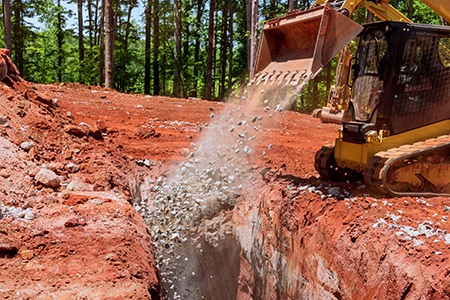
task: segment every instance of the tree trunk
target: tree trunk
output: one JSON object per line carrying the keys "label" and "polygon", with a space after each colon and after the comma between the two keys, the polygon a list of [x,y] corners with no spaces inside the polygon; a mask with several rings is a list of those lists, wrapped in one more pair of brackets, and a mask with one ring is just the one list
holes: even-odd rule
{"label": "tree trunk", "polygon": [[258,32],[258,0],[252,0],[252,36],[251,40],[252,62],[252,73],[254,76],[255,68],[257,50]]}
{"label": "tree trunk", "polygon": [[150,44],[151,46],[151,20],[152,22],[151,14],[152,16],[151,7],[151,0],[147,0],[147,4],[145,12],[146,25],[145,44],[145,60],[144,83],[144,93],[146,94],[150,94],[150,83],[151,77],[150,79],[151,67],[151,60],[150,55],[151,49]]}
{"label": "tree trunk", "polygon": [[[11,24],[11,4],[10,0],[3,0],[4,23],[4,31],[5,47],[10,50],[12,50],[12,45]],[[9,56],[11,56],[11,52],[10,51]]]}
{"label": "tree trunk", "polygon": [[105,0],[105,34],[105,86],[108,88],[114,88],[114,32],[113,15],[112,4],[112,0]]}
{"label": "tree trunk", "polygon": [[194,32],[195,38],[194,60],[194,68],[193,72],[194,78],[194,83],[192,96],[197,98],[198,94],[198,83],[200,59],[200,39],[201,21],[203,13],[203,0],[197,0],[197,12],[195,28],[195,34]]}
{"label": "tree trunk", "polygon": [[228,0],[230,17],[229,18],[229,37],[228,68],[228,89],[227,93],[229,94],[232,92],[233,78],[233,42],[234,44],[233,38],[234,40],[233,32],[234,16],[233,18],[234,13],[233,4],[233,0]]}
{"label": "tree trunk", "polygon": [[154,5],[153,28],[153,82],[153,91],[154,95],[160,95],[160,88],[159,55],[160,40],[159,27],[159,0],[154,0]]}
{"label": "tree trunk", "polygon": [[[190,28],[190,24],[186,24],[183,34],[183,47],[182,56],[181,60],[183,68],[181,69],[180,70],[181,78],[187,78],[186,74],[189,74],[188,66],[189,56],[189,51],[190,33],[191,35]],[[182,88],[182,97],[186,97],[188,93],[188,89],[190,88],[190,84],[188,85],[187,86],[186,81],[182,81],[181,90]],[[188,8],[187,11],[190,11],[191,8]]]}
{"label": "tree trunk", "polygon": [[[122,17],[114,15],[114,20],[113,24],[117,25],[116,27],[118,32],[122,32],[124,27],[123,40],[122,38],[120,45],[120,51],[126,55],[119,58],[115,66],[115,71],[120,75],[115,78],[115,88],[122,92],[126,91],[127,85],[127,65],[131,59],[126,56],[128,56],[129,42],[129,38],[131,27],[131,17],[133,9],[135,6],[135,1],[129,1],[125,21]],[[118,0],[116,6],[116,7],[120,7]]]}
{"label": "tree trunk", "polygon": [[251,75],[251,59],[252,61],[251,54],[251,43],[252,15],[252,0],[245,0],[246,16],[246,26],[247,44],[246,42],[247,50],[247,71],[251,79],[250,73]]}
{"label": "tree trunk", "polygon": [[[180,69],[181,77],[183,79],[181,83],[182,97],[186,97],[191,96],[191,94],[195,80],[196,79],[192,80],[191,71],[194,67],[189,63],[192,56],[190,51],[191,39],[191,29],[194,22],[184,21],[182,24],[182,35],[183,39],[182,46],[182,56],[181,60],[183,68]],[[181,20],[186,20],[190,19],[191,12],[195,5],[195,0],[183,1],[183,5],[181,11]]]}
{"label": "tree trunk", "polygon": [[218,24],[219,17],[218,16],[219,14],[217,8],[215,12],[214,23],[214,38],[212,60],[212,77],[211,75],[212,81],[212,87],[211,92],[212,98],[215,98],[216,92],[216,72],[217,58],[216,60],[218,50],[216,46],[219,44],[218,37],[220,37],[216,33],[216,24]]}
{"label": "tree trunk", "polygon": [[331,87],[332,83],[332,64],[331,62],[327,64],[326,71],[326,97],[327,101],[328,101],[330,94]]}
{"label": "tree trunk", "polygon": [[248,72],[251,79],[254,75],[254,71],[256,59],[257,43],[257,38],[258,30],[257,32],[258,14],[258,0],[246,0],[247,29],[249,36],[247,43],[248,59]]}
{"label": "tree trunk", "polygon": [[[162,93],[163,95],[167,95],[167,75],[166,68],[164,67],[162,69],[161,67],[162,87]],[[161,61],[163,66],[165,66],[167,65],[167,60],[166,51],[164,51],[160,54],[162,54]],[[163,14],[163,27],[164,29],[167,28],[167,18],[165,14]],[[162,40],[165,41],[167,40],[167,34],[166,30],[163,30],[162,34],[163,32]]]}
{"label": "tree trunk", "polygon": [[89,48],[92,49],[92,47],[94,44],[94,39],[93,30],[94,30],[92,22],[92,0],[87,0],[87,7],[88,19],[89,37]]}
{"label": "tree trunk", "polygon": [[414,5],[413,7],[414,3],[413,2],[415,1],[411,0],[409,1],[408,12],[408,18],[411,19],[413,18],[414,12]]}
{"label": "tree trunk", "polygon": [[126,26],[125,31],[125,43],[124,47],[127,54],[128,52],[128,41],[130,32],[131,24],[131,17],[132,11],[135,6],[135,5],[132,1],[128,9]]}
{"label": "tree trunk", "polygon": [[23,16],[22,11],[23,5],[22,0],[17,0],[13,2],[13,7],[12,9],[14,16],[12,27],[13,39],[12,38],[13,43],[13,47],[14,61],[18,69],[23,78],[27,74],[24,74],[24,40],[25,38],[23,24]]}
{"label": "tree trunk", "polygon": [[310,100],[314,97],[313,92],[313,84],[314,84],[311,80],[308,84],[307,93],[303,99],[302,104],[302,112],[306,112],[309,108],[311,105]]}
{"label": "tree trunk", "polygon": [[295,0],[288,0],[288,11],[292,11],[296,9],[297,9],[297,4]]}
{"label": "tree trunk", "polygon": [[62,25],[63,27],[62,21],[63,23],[62,15],[62,11],[63,7],[61,5],[61,1],[59,0],[57,2],[58,11],[57,16],[57,31],[58,51],[58,68],[57,72],[58,78],[58,82],[62,82],[63,66],[62,68],[63,56],[63,41],[64,35]]}
{"label": "tree trunk", "polygon": [[105,0],[102,0],[101,12],[100,19],[99,42],[99,84],[100,86],[104,86],[105,82],[105,32]]}
{"label": "tree trunk", "polygon": [[374,22],[374,14],[372,12],[368,11],[366,13],[366,21],[367,23],[371,23]]}
{"label": "tree trunk", "polygon": [[[97,37],[100,35],[100,25],[98,25],[98,20],[99,14],[98,16],[99,6],[99,0],[95,0],[96,2],[95,6],[94,19],[94,44],[96,45],[100,43],[99,40],[101,40]],[[103,9],[103,6],[102,7]]]}
{"label": "tree trunk", "polygon": [[79,81],[80,83],[84,83],[83,75],[84,57],[85,59],[84,47],[84,43],[83,38],[84,40],[83,33],[83,0],[78,0],[78,34],[79,54]]}
{"label": "tree trunk", "polygon": [[221,49],[221,78],[219,91],[220,99],[223,100],[225,99],[227,91],[226,86],[226,69],[228,58],[227,54],[228,38],[228,29],[229,11],[229,7],[228,2],[231,0],[227,0],[224,4],[222,22],[223,22],[222,26]]}
{"label": "tree trunk", "polygon": [[174,78],[173,97],[180,97],[181,87],[181,74],[180,70],[181,66],[181,28],[180,9],[181,5],[180,4],[180,0],[174,0],[174,44],[175,42],[174,49]]}
{"label": "tree trunk", "polygon": [[210,0],[209,22],[208,35],[207,55],[206,68],[205,92],[205,99],[210,100],[213,96],[212,92],[213,76],[213,56],[214,52],[215,30],[215,0]]}
{"label": "tree trunk", "polygon": [[312,81],[313,87],[313,89],[312,106],[308,108],[310,109],[314,109],[318,107],[319,99],[319,93],[318,86],[319,78],[317,77]]}

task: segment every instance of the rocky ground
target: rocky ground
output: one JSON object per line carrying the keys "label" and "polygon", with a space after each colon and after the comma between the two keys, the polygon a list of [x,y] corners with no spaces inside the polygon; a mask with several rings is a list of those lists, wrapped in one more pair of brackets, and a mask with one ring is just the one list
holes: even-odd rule
{"label": "rocky ground", "polygon": [[323,145],[332,142],[337,133],[338,125],[325,124],[307,115],[284,111],[274,100],[255,106],[244,103],[227,104],[196,99],[178,99],[118,93],[111,90],[74,84],[36,85],[25,82],[11,72],[0,84],[0,299],[158,299],[162,297],[185,299],[361,299],[450,299],[450,202],[448,198],[388,198],[372,192],[362,183],[331,183],[321,181],[313,166],[314,153]]}

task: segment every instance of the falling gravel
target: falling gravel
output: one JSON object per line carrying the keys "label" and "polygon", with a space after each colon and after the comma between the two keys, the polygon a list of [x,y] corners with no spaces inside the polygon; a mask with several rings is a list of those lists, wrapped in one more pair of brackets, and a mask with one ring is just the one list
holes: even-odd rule
{"label": "falling gravel", "polygon": [[[274,114],[281,115],[289,103],[286,93],[273,88],[269,91],[259,93],[251,92],[252,96],[236,109],[225,109],[221,112],[211,110],[210,121],[200,140],[193,147],[192,151],[183,151],[186,160],[166,177],[161,177],[156,180],[148,180],[140,186],[139,199],[135,206],[146,221],[152,235],[155,253],[165,297],[171,299],[236,299],[240,257],[240,245],[234,237],[233,226],[225,212],[233,209],[243,195],[251,190],[249,184],[252,180],[252,167],[248,162],[249,157],[255,155],[265,156],[265,152],[259,153],[253,150],[256,143],[264,144],[263,133],[260,129],[265,118],[272,118]],[[265,145],[269,152],[274,145]],[[283,103],[278,103],[277,99],[283,99]]]}
{"label": "falling gravel", "polygon": [[[153,237],[156,258],[161,277],[163,288],[167,298],[174,299],[231,299],[235,297],[239,267],[240,246],[233,237],[233,225],[224,212],[233,208],[248,188],[248,183],[252,178],[251,165],[247,162],[250,155],[258,155],[253,151],[259,128],[262,124],[264,116],[245,113],[243,107],[227,111],[221,115],[211,114],[211,121],[199,142],[191,145],[194,149],[185,155],[187,159],[166,177],[161,177],[154,181],[149,180],[141,186],[141,202],[135,205],[146,221]],[[226,270],[217,274],[218,269]]]}

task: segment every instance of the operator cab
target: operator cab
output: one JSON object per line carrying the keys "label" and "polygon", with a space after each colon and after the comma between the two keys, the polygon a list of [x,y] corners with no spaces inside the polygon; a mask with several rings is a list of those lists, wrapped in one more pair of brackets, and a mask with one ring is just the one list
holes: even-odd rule
{"label": "operator cab", "polygon": [[450,109],[450,36],[450,29],[436,26],[386,21],[365,25],[361,34],[356,56],[352,59],[351,76],[351,99],[346,118],[352,121],[343,122],[342,136],[344,141],[355,143],[365,143],[367,132],[384,130],[387,134],[392,135],[447,119]]}

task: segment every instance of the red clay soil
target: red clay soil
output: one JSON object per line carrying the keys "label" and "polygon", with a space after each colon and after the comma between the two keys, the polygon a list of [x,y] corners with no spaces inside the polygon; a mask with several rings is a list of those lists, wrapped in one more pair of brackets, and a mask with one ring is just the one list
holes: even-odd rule
{"label": "red clay soil", "polygon": [[[135,183],[149,174],[155,178],[166,173],[172,165],[181,162],[210,122],[210,115],[227,109],[225,104],[194,99],[178,99],[119,93],[111,90],[74,84],[34,85],[22,81],[0,82],[0,116],[6,116],[9,123],[0,125],[1,137],[17,146],[2,146],[1,152],[14,151],[14,160],[9,162],[5,153],[0,160],[0,299],[158,299],[160,286],[152,256],[151,240],[144,222],[131,205]],[[276,276],[267,275],[266,287],[255,287],[256,271],[252,261],[242,262],[238,299],[299,299],[307,297],[318,299],[450,299],[450,241],[444,242],[450,227],[447,218],[450,202],[448,198],[386,198],[370,191],[360,183],[353,184],[343,183],[331,185],[348,192],[344,200],[325,192],[331,183],[321,182],[313,166],[315,152],[337,135],[338,125],[324,124],[308,115],[287,112],[276,118],[266,118],[263,125],[264,139],[256,146],[255,153],[265,151],[266,155],[254,155],[251,159],[256,174],[254,195],[248,197],[250,203],[238,203],[234,218],[243,225],[252,206],[259,206],[266,238],[262,248],[269,256],[276,252],[287,258],[286,269]],[[34,176],[44,164],[64,179],[59,187],[51,188],[35,180]],[[87,185],[86,189],[70,190],[67,184],[76,180]],[[402,233],[411,228],[420,233],[416,239]],[[24,141],[35,143],[29,150],[17,149]],[[13,215],[12,208],[21,208],[22,215]],[[149,162],[148,166],[142,163],[146,158]]]}

